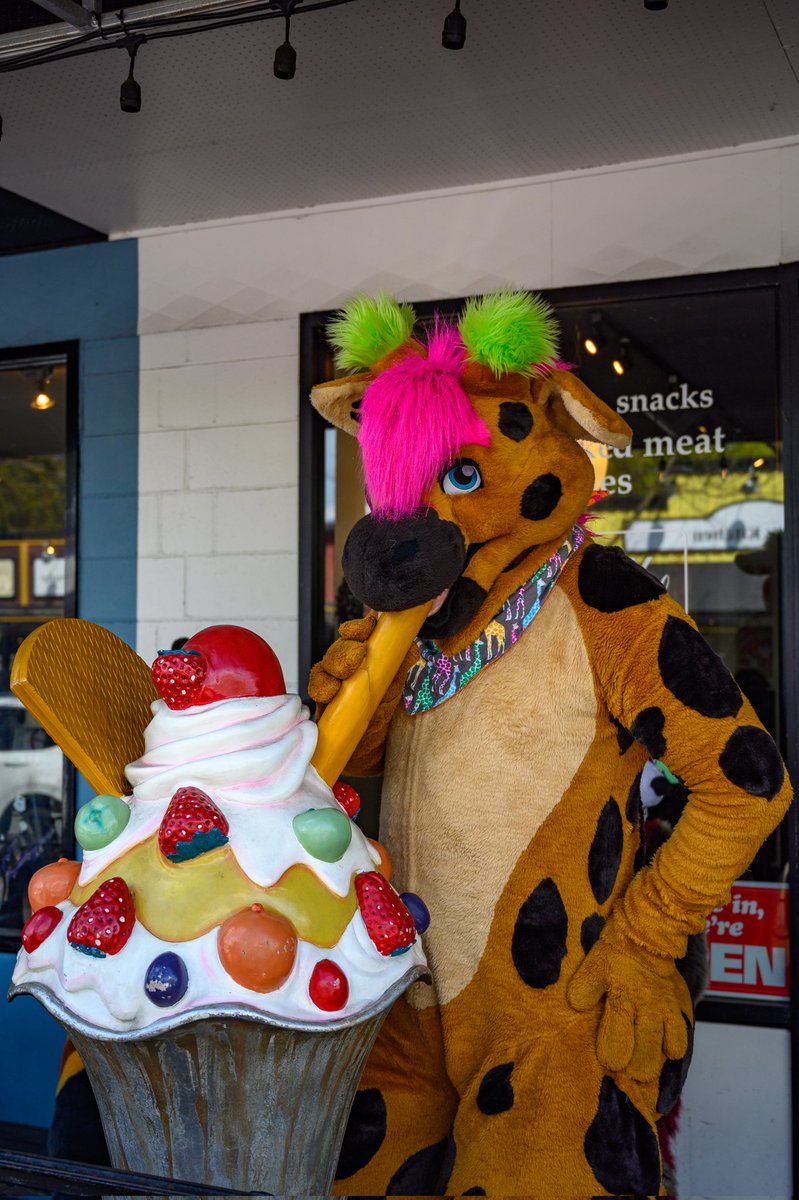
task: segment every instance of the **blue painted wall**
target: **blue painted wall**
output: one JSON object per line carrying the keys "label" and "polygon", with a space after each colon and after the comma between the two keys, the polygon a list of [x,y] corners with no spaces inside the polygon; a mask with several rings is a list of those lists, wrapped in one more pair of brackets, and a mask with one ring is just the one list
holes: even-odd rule
{"label": "blue painted wall", "polygon": [[[0,258],[0,348],[77,340],[80,344],[80,416],[78,530],[78,615],[110,628],[131,645],[135,644],[137,525],[138,434],[137,242],[119,241]],[[3,1050],[3,1084],[0,1088],[0,1121],[49,1125],[64,1034],[33,998],[20,997],[10,1006],[4,1000],[13,967],[13,956],[0,953],[0,1034]]]}

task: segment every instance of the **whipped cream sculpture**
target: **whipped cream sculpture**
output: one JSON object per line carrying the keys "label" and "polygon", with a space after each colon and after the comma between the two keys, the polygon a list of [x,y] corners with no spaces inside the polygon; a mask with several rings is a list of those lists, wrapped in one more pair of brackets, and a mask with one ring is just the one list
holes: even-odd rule
{"label": "whipped cream sculpture", "polygon": [[28,888],[32,914],[25,926],[13,983],[38,983],[75,1016],[109,1034],[145,1029],[168,1014],[198,1014],[230,1004],[303,1026],[353,1018],[374,1004],[391,986],[425,964],[418,934],[426,929],[430,914],[418,896],[393,891],[387,853],[353,824],[361,803],[353,789],[340,782],[331,790],[310,764],[318,733],[298,696],[286,694],[281,668],[270,646],[255,634],[235,626],[214,626],[197,633],[180,651],[160,653],[153,666],[153,679],[162,699],[154,701],[143,756],[125,769],[132,796],[99,796],[78,810],[74,830],[84,853],[82,863],[61,860],[38,871]]}

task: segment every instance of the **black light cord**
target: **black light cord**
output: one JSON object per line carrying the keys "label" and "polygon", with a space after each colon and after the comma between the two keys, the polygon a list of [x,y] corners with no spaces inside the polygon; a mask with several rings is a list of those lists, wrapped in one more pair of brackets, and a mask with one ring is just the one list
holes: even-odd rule
{"label": "black light cord", "polygon": [[217,20],[202,14],[187,14],[182,17],[164,18],[138,21],[128,18],[116,37],[110,34],[107,28],[101,27],[71,40],[67,46],[46,48],[0,62],[0,73],[6,73],[93,53],[108,49],[128,49],[130,36],[134,34],[141,39],[140,44],[166,38],[178,37],[274,19],[285,19],[287,26],[291,15],[327,9],[354,2],[354,0],[319,0],[303,5],[302,0],[289,0],[286,4],[270,0],[267,10],[238,9]]}

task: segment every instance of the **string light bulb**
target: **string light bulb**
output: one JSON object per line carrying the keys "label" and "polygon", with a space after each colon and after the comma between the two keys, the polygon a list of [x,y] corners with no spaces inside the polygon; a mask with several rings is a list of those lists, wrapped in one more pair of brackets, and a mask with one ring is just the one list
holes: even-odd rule
{"label": "string light bulb", "polygon": [[123,82],[120,89],[120,110],[127,113],[137,113],[141,111],[142,99],[141,87],[134,77],[134,69],[135,61],[138,50],[145,40],[143,36],[127,38],[124,44],[130,58],[130,64],[128,77]]}
{"label": "string light bulb", "polygon": [[765,463],[765,458],[760,457],[754,461],[752,465],[755,469],[761,468]]}
{"label": "string light bulb", "polygon": [[722,454],[719,460],[719,467],[722,480],[727,480],[729,472],[728,462],[726,455]]}
{"label": "string light bulb", "polygon": [[290,41],[290,20],[294,4],[291,0],[282,5],[285,19],[285,38],[283,43],[276,48],[273,65],[273,72],[276,78],[288,80],[294,78],[296,71],[296,52]]}
{"label": "string light bulb", "polygon": [[52,381],[52,374],[46,374],[41,379],[38,392],[30,404],[30,407],[38,411],[45,411],[51,408],[55,405],[55,401],[49,392]]}
{"label": "string light bulb", "polygon": [[460,50],[465,46],[467,21],[460,10],[460,0],[456,0],[455,7],[448,15],[445,20],[442,32],[442,46],[447,49]]}

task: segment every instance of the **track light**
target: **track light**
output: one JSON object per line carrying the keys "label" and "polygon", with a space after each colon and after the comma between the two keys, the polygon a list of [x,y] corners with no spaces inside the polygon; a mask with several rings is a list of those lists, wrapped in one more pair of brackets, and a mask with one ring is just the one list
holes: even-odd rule
{"label": "track light", "polygon": [[291,13],[294,7],[292,0],[281,5],[285,18],[285,40],[276,50],[274,58],[273,71],[276,78],[289,80],[295,76],[296,68],[296,52],[290,42],[290,23]]}
{"label": "track light", "polygon": [[727,480],[729,472],[728,461],[725,454],[721,454],[719,461],[719,469],[722,480]]}
{"label": "track light", "polygon": [[128,77],[123,81],[120,91],[120,107],[123,112],[132,113],[138,113],[141,109],[142,98],[140,85],[135,79],[133,74],[136,56],[139,48],[146,39],[141,36],[126,39],[125,45],[130,57],[130,67]]}
{"label": "track light", "polygon": [[621,376],[633,366],[633,360],[630,348],[630,341],[629,337],[623,336],[619,340],[619,349],[617,357],[615,357],[612,364],[613,368],[617,375]]}
{"label": "track light", "polygon": [[668,467],[665,459],[661,458],[658,465],[658,482],[666,482],[668,475]]}
{"label": "track light", "polygon": [[448,49],[459,50],[463,48],[465,44],[467,22],[460,10],[460,0],[456,0],[455,7],[445,19],[442,34],[442,46]]}
{"label": "track light", "polygon": [[583,345],[586,351],[591,355],[595,355],[608,344],[604,335],[602,325],[602,318],[600,313],[593,313],[591,317],[592,330],[583,340]]}

